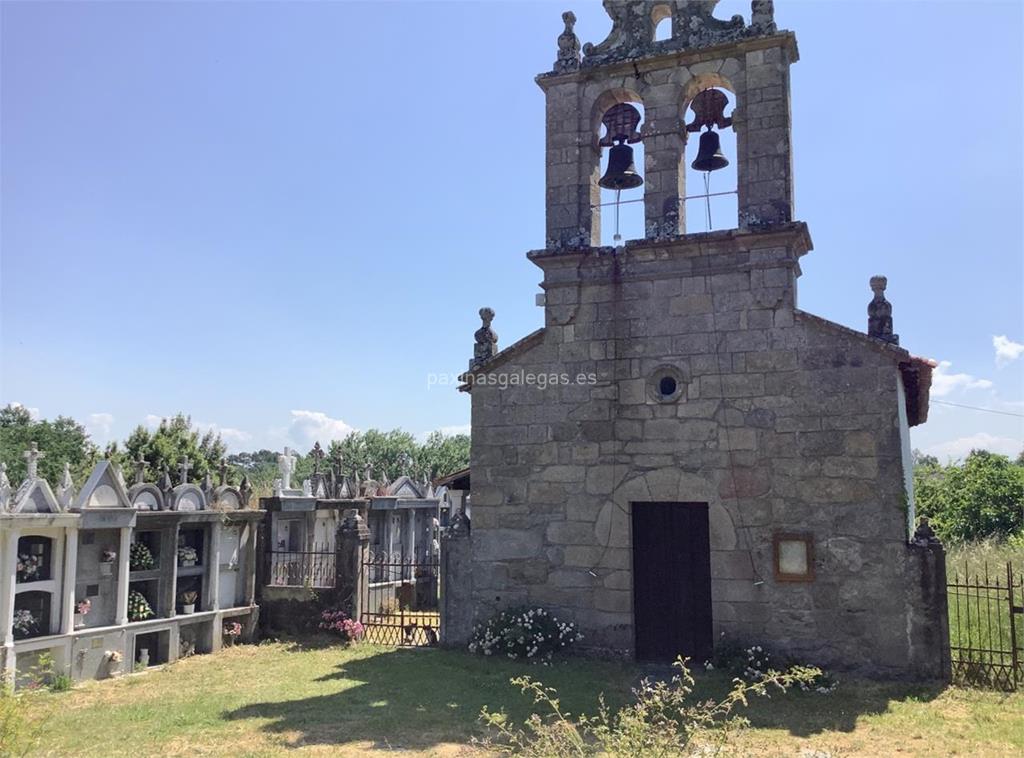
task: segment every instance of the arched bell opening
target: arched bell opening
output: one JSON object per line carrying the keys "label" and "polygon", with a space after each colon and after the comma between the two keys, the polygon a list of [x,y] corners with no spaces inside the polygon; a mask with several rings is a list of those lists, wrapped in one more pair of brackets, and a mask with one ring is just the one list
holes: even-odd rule
{"label": "arched bell opening", "polygon": [[736,113],[737,101],[730,82],[717,75],[709,75],[694,78],[688,87],[683,109],[683,118],[686,128],[684,203],[687,234],[738,228],[738,180],[739,148],[733,117]]}
{"label": "arched bell opening", "polygon": [[644,237],[644,196],[642,171],[644,164],[644,150],[640,131],[644,116],[643,105],[639,96],[629,90],[618,90],[604,94],[595,105],[594,131],[596,147],[600,152],[591,185],[593,222],[600,232],[600,245],[618,245],[624,240]]}

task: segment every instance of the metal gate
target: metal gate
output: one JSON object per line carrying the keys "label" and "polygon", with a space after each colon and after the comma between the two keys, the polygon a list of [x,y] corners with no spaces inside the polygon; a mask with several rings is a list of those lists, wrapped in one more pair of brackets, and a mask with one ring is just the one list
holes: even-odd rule
{"label": "metal gate", "polygon": [[433,553],[412,559],[403,554],[371,550],[362,568],[366,577],[363,587],[361,621],[365,628],[364,640],[377,644],[401,646],[420,646],[437,645],[440,633],[439,568],[438,556]]}
{"label": "metal gate", "polygon": [[1010,562],[990,574],[987,564],[981,572],[970,574],[966,566],[962,575],[957,571],[948,586],[950,646],[952,678],[958,683],[1010,691],[1024,686],[1024,577],[1014,571]]}

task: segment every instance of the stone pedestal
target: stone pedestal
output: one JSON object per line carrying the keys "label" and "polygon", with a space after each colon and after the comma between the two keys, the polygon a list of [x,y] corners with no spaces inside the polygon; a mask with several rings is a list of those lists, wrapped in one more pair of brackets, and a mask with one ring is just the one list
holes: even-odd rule
{"label": "stone pedestal", "polygon": [[364,568],[368,559],[370,531],[357,509],[348,510],[336,535],[336,570],[335,593],[339,606],[347,608],[352,619],[360,619],[364,610],[362,606],[366,599],[368,588],[368,576]]}
{"label": "stone pedestal", "polygon": [[464,647],[468,644],[472,631],[473,622],[472,583],[472,549],[470,521],[461,511],[453,519],[450,526],[444,530],[441,540],[440,568],[441,596],[441,645],[453,647]]}

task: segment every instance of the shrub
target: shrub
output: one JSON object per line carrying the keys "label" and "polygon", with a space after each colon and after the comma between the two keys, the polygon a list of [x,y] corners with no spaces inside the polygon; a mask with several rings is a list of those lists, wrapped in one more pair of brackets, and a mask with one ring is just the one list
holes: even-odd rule
{"label": "shrub", "polygon": [[486,655],[504,655],[512,659],[525,659],[547,663],[555,653],[564,651],[583,638],[572,622],[562,622],[543,609],[532,609],[522,607],[499,612],[485,623],[475,627],[468,650]]}
{"label": "shrub", "polygon": [[782,691],[811,680],[820,673],[817,669],[796,667],[787,672],[769,671],[757,682],[734,681],[733,689],[723,699],[689,703],[694,683],[684,659],[680,658],[673,665],[679,672],[669,682],[644,680],[634,692],[635,702],[611,713],[601,697],[598,716],[572,716],[563,710],[555,690],[527,677],[514,678],[510,681],[548,712],[544,715],[532,713],[521,726],[511,724],[505,712],[493,713],[484,707],[480,719],[497,733],[495,740],[485,740],[486,747],[500,752],[545,758],[560,758],[564,756],[676,756],[689,754],[698,747],[702,754],[718,755],[733,734],[749,724],[745,718],[732,714],[737,705],[747,706],[750,695],[767,695],[770,688]]}
{"label": "shrub", "polygon": [[72,680],[70,676],[66,674],[55,674],[50,678],[49,689],[54,692],[62,692],[70,690],[72,686]]}
{"label": "shrub", "polygon": [[327,609],[322,612],[319,628],[336,633],[347,642],[358,642],[362,637],[365,631],[363,626],[360,622],[349,617],[347,613],[338,609]]}
{"label": "shrub", "polygon": [[[705,669],[710,670],[717,669],[730,673],[734,676],[747,682],[761,681],[776,671],[785,669],[792,663],[786,657],[773,652],[761,645],[745,646],[736,640],[723,637],[716,646],[712,658],[705,662]],[[816,675],[804,681],[799,682],[800,689],[807,692],[816,692],[820,694],[828,694],[838,686],[838,680],[831,674],[815,667]]]}

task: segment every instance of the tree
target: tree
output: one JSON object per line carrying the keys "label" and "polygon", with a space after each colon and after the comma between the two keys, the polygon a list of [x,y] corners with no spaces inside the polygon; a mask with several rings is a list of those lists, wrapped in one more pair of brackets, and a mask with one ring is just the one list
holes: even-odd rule
{"label": "tree", "polygon": [[38,474],[54,485],[62,478],[64,462],[69,463],[72,476],[77,485],[83,483],[97,460],[98,451],[83,426],[69,417],[59,416],[54,420],[33,420],[28,410],[21,406],[12,404],[0,409],[0,460],[6,464],[8,476],[15,488],[26,476],[26,462],[22,455],[34,441],[45,455],[39,459]]}
{"label": "tree", "polygon": [[225,457],[226,448],[219,435],[209,431],[203,434],[192,428],[191,417],[180,413],[172,417],[163,419],[157,429],[152,432],[140,425],[131,434],[124,444],[124,453],[114,450],[114,458],[122,467],[128,479],[140,454],[146,461],[145,474],[147,481],[155,481],[165,465],[171,472],[172,482],[179,483],[179,468],[182,457],[187,457],[190,463],[189,480],[193,482],[201,481],[208,472],[216,480],[220,462]]}
{"label": "tree", "polygon": [[455,472],[468,466],[470,453],[470,437],[466,435],[455,435],[447,436],[440,432],[433,432],[428,437],[425,443],[421,446],[419,455],[418,462],[428,478],[432,480]]}
{"label": "tree", "polygon": [[269,495],[272,491],[274,479],[279,476],[277,463],[278,453],[265,449],[252,452],[245,452],[229,455],[226,460],[230,470],[229,479],[240,482],[243,476],[247,476],[254,492],[259,496]]}
{"label": "tree", "polygon": [[916,507],[919,515],[928,517],[941,539],[957,542],[991,537],[1001,539],[1024,532],[1024,467],[1005,456],[982,450],[975,450],[960,464],[953,463],[943,468],[935,459],[922,461],[914,470]]}

